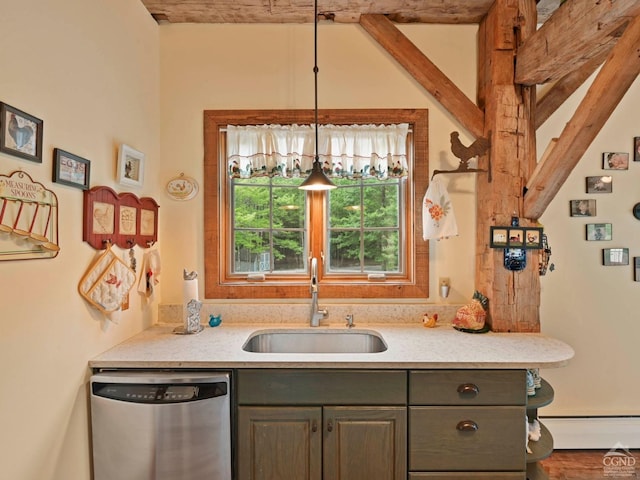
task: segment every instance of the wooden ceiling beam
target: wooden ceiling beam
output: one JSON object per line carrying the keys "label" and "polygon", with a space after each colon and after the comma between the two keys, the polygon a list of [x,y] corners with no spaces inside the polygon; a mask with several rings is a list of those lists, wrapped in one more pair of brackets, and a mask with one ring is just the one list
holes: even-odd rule
{"label": "wooden ceiling beam", "polygon": [[630,87],[640,73],[640,15],[633,19],[611,52],[570,121],[566,125],[559,138],[557,144],[544,163],[528,181],[529,189],[524,196],[524,214],[526,218],[539,219],[553,198]]}
{"label": "wooden ceiling beam", "polygon": [[626,24],[633,18],[640,14],[640,2],[636,0],[572,0],[565,3],[519,49],[516,62],[515,82],[527,85],[541,84],[557,80],[586,63],[592,58],[599,55],[610,46],[611,41],[620,35]]}
{"label": "wooden ceiling beam", "polygon": [[538,128],[571,96],[597,69],[605,60],[610,51],[616,43],[612,41],[609,49],[604,50],[598,55],[592,58],[576,70],[566,75],[559,80],[537,101],[536,110],[535,127]]}
{"label": "wooden ceiling beam", "polygon": [[473,102],[388,19],[383,15],[375,14],[361,15],[360,25],[424,88],[472,134],[476,137],[482,136],[484,132],[484,112]]}

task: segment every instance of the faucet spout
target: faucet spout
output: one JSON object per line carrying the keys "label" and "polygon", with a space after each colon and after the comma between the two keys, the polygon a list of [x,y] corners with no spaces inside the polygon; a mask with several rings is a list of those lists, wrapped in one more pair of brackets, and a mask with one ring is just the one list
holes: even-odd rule
{"label": "faucet spout", "polygon": [[320,325],[320,320],[328,315],[328,311],[325,309],[319,309],[318,304],[318,294],[317,265],[317,258],[313,257],[311,260],[311,278],[310,285],[311,301],[310,324],[311,327],[316,327]]}

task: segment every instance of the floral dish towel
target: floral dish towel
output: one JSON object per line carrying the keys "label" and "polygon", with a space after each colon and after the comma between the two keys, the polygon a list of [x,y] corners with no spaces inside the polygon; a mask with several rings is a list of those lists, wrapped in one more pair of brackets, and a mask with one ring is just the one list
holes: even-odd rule
{"label": "floral dish towel", "polygon": [[438,176],[435,176],[430,183],[423,200],[423,240],[437,239],[438,240],[458,235],[458,231],[452,204],[447,191]]}

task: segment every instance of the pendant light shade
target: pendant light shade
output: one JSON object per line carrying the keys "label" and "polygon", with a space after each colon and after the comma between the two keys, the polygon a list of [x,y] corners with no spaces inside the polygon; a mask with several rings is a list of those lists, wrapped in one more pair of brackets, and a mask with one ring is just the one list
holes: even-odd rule
{"label": "pendant light shade", "polygon": [[321,165],[318,159],[314,160],[312,171],[309,175],[304,181],[298,188],[304,190],[327,190],[336,188],[336,186],[325,174],[322,170]]}
{"label": "pendant light shade", "polygon": [[314,5],[314,89],[315,139],[315,156],[311,173],[298,188],[304,190],[312,190],[319,191],[333,189],[337,186],[327,177],[323,171],[319,160],[318,147],[319,143],[318,138],[318,84],[317,47],[318,13],[317,0],[315,0]]}

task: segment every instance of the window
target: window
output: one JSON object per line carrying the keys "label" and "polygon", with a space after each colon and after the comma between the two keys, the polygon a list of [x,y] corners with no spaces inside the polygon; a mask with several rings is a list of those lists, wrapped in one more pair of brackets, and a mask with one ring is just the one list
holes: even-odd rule
{"label": "window", "polygon": [[228,147],[225,132],[227,125],[312,124],[313,110],[291,110],[287,111],[205,111],[204,123],[205,141],[205,298],[305,298],[309,296],[309,257],[314,256],[319,258],[321,298],[423,298],[428,296],[428,243],[421,240],[421,204],[428,177],[427,146],[427,110],[323,110],[319,112],[319,124],[409,124],[410,175],[408,179],[365,177],[358,179],[333,179],[338,188],[329,192],[307,192],[296,189],[303,178],[271,176],[228,175],[226,159]]}

